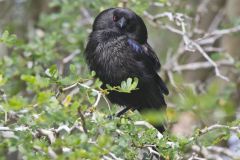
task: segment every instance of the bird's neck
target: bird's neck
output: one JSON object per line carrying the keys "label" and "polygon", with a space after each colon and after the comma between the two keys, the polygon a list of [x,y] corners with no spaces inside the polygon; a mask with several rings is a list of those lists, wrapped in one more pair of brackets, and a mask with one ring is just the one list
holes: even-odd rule
{"label": "bird's neck", "polygon": [[127,36],[118,32],[114,30],[108,29],[110,30],[100,30],[92,32],[91,37],[91,39],[93,39],[97,41],[99,43],[107,42],[112,41],[116,39],[118,39],[122,37],[126,38]]}

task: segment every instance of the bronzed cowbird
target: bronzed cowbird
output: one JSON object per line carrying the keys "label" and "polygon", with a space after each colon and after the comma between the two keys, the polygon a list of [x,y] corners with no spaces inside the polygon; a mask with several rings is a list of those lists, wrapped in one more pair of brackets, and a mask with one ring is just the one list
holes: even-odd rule
{"label": "bronzed cowbird", "polygon": [[[166,105],[163,94],[167,95],[169,92],[165,84],[157,72],[160,68],[160,63],[155,53],[147,41],[148,37],[147,29],[142,19],[135,13],[131,10],[126,8],[111,8],[103,11],[96,17],[93,26],[85,52],[86,59],[90,69],[96,72],[96,76],[103,82],[102,88],[106,88],[106,84],[113,86],[118,86],[123,81],[130,77],[131,78],[137,77],[139,80],[137,90],[130,91],[132,93],[127,93],[112,91],[107,95],[108,99],[113,103],[127,107],[117,114],[119,116],[129,109],[136,109],[141,112],[152,110],[160,110],[165,109]],[[156,128],[163,132],[162,126]]]}

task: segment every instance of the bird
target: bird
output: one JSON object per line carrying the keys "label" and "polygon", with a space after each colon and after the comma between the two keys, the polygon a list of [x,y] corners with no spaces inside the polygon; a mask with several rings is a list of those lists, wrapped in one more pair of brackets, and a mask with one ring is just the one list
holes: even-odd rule
{"label": "bird", "polygon": [[[116,7],[107,9],[98,14],[93,22],[92,31],[89,36],[85,51],[86,61],[91,71],[95,71],[96,75],[103,83],[101,88],[105,89],[107,88],[107,84],[111,86],[119,86],[121,82],[127,80],[127,78],[138,78],[137,89],[132,91],[129,93],[114,91],[110,91],[107,97],[111,103],[126,107],[119,112],[116,116],[120,116],[129,110],[137,110],[141,113],[152,110],[165,110],[167,106],[163,95],[168,95],[169,91],[166,85],[158,73],[161,67],[161,65],[157,56],[153,49],[148,42],[148,32],[145,24],[141,17],[129,8]],[[165,130],[162,124],[155,127],[161,132]]]}

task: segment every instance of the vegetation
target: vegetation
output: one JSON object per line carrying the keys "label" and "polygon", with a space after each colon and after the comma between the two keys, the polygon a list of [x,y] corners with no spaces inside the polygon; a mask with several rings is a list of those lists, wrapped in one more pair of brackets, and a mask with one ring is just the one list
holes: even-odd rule
{"label": "vegetation", "polygon": [[[5,16],[6,23],[1,23],[0,28],[0,149],[0,159],[141,159],[158,159],[160,156],[170,160],[175,159],[225,159],[240,159],[239,151],[233,149],[232,138],[240,148],[239,138],[240,134],[239,107],[239,73],[240,63],[238,54],[239,30],[239,15],[235,15],[234,8],[228,9],[234,3],[222,0],[212,1],[203,0],[199,2],[188,0],[180,1],[160,0],[151,2],[140,0],[119,1],[107,0],[102,1],[66,0],[36,1],[27,0],[19,4],[26,8],[32,8],[28,14],[37,15],[36,17],[29,16],[25,26],[16,21],[10,22]],[[154,46],[162,65],[162,73],[171,93],[167,98],[168,106],[166,114],[160,113],[152,113],[145,115],[130,111],[120,118],[112,116],[118,111],[119,107],[109,103],[106,97],[109,90],[116,90],[120,92],[130,92],[137,88],[138,80],[129,78],[119,86],[109,86],[107,90],[100,89],[101,81],[93,78],[95,73],[89,72],[84,59],[84,50],[94,17],[102,10],[113,6],[128,7],[140,14],[148,25],[150,42]],[[147,122],[164,121],[168,120],[168,130],[162,135]],[[0,3],[0,10],[10,2],[3,0]],[[205,13],[201,5],[206,5],[209,12]],[[203,19],[196,23],[197,16]],[[13,2],[12,6],[17,5],[17,1]],[[218,9],[212,11],[210,6]],[[206,40],[215,39],[212,43]],[[222,12],[225,7],[226,12]],[[11,14],[12,10],[7,14]]]}

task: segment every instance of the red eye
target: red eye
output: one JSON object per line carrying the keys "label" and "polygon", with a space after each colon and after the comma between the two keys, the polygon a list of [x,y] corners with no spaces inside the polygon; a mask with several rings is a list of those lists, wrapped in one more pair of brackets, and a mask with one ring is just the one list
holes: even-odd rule
{"label": "red eye", "polygon": [[117,16],[113,16],[113,21],[117,22],[115,21],[117,21]]}

